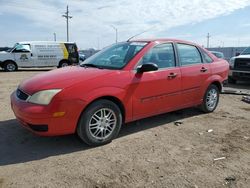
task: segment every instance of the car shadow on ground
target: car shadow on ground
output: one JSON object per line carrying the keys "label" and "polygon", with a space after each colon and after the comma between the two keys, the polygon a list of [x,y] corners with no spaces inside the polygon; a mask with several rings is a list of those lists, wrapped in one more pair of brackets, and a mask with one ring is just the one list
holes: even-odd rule
{"label": "car shadow on ground", "polygon": [[[34,135],[25,129],[20,126],[16,119],[11,119],[13,120],[1,121],[0,122],[0,166],[20,163],[43,159],[48,157],[80,151],[86,150],[92,148],[85,144],[75,135],[71,135],[55,137],[42,137]],[[202,112],[195,108],[190,108],[160,115],[134,122],[126,124],[123,126],[118,137],[118,139],[125,136],[141,131],[163,125],[169,123],[182,120],[183,119],[189,117],[200,115]]]}

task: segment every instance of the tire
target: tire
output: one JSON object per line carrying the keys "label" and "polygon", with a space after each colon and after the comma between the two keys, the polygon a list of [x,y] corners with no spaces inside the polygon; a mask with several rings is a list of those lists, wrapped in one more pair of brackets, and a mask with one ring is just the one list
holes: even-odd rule
{"label": "tire", "polygon": [[102,99],[91,104],[82,114],[78,123],[77,128],[77,133],[80,138],[87,144],[91,146],[96,146],[103,145],[109,143],[115,138],[116,138],[120,130],[122,123],[122,116],[121,111],[117,105],[111,101]]}
{"label": "tire", "polygon": [[232,84],[236,84],[237,80],[233,79],[232,77],[228,77],[228,83]]}
{"label": "tire", "polygon": [[61,60],[63,61],[60,61],[58,68],[60,68],[64,67],[69,66],[69,62],[65,60]]}
{"label": "tire", "polygon": [[219,100],[219,90],[217,86],[212,84],[212,85],[209,86],[203,98],[203,102],[200,106],[200,108],[203,112],[208,113],[213,112],[216,108],[218,104]]}
{"label": "tire", "polygon": [[9,72],[17,71],[18,68],[15,62],[11,61],[7,61],[5,62],[3,67],[4,71]]}

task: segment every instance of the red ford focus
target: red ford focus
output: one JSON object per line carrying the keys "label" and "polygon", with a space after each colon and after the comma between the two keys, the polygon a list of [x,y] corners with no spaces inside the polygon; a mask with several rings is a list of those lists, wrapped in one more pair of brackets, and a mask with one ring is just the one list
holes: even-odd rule
{"label": "red ford focus", "polygon": [[205,112],[211,112],[216,109],[219,99],[219,93],[222,87],[222,82],[226,80],[228,75],[229,65],[225,60],[219,59],[201,47],[192,43],[178,40],[168,39],[161,39],[157,40],[147,40],[129,41],[116,44],[104,49],[88,59],[78,67],[68,67],[59,69],[36,75],[20,84],[16,91],[11,94],[11,106],[17,118],[23,126],[35,133],[40,135],[49,136],[71,134],[76,132],[83,141],[90,145],[101,145],[109,142],[117,136],[122,124],[143,118],[184,108],[195,106],[199,106]]}

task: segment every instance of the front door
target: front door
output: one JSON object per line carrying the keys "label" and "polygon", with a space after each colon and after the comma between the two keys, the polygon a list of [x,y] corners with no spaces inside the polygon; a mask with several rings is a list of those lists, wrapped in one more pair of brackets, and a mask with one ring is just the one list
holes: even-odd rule
{"label": "front door", "polygon": [[33,65],[32,53],[31,52],[30,45],[28,44],[17,44],[15,48],[12,52],[14,54],[15,60],[15,61],[19,67],[32,67]]}
{"label": "front door", "polygon": [[154,47],[146,53],[140,61],[137,66],[148,63],[155,63],[160,68],[156,71],[140,73],[133,72],[133,83],[134,87],[133,96],[133,116],[134,120],[158,114],[165,112],[170,111],[177,108],[181,105],[180,101],[181,79],[180,68],[176,66],[175,56],[172,43],[163,43],[165,44],[160,44]]}

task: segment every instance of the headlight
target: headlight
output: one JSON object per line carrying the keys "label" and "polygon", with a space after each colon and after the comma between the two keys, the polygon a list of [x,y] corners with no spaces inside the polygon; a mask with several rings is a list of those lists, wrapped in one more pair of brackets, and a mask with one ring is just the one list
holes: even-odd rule
{"label": "headlight", "polygon": [[230,66],[233,67],[234,67],[235,58],[231,58],[229,62]]}
{"label": "headlight", "polygon": [[39,104],[44,105],[48,105],[51,101],[54,96],[62,90],[60,89],[52,89],[50,90],[45,90],[34,93],[36,94],[31,95],[29,99],[27,101],[31,103]]}

